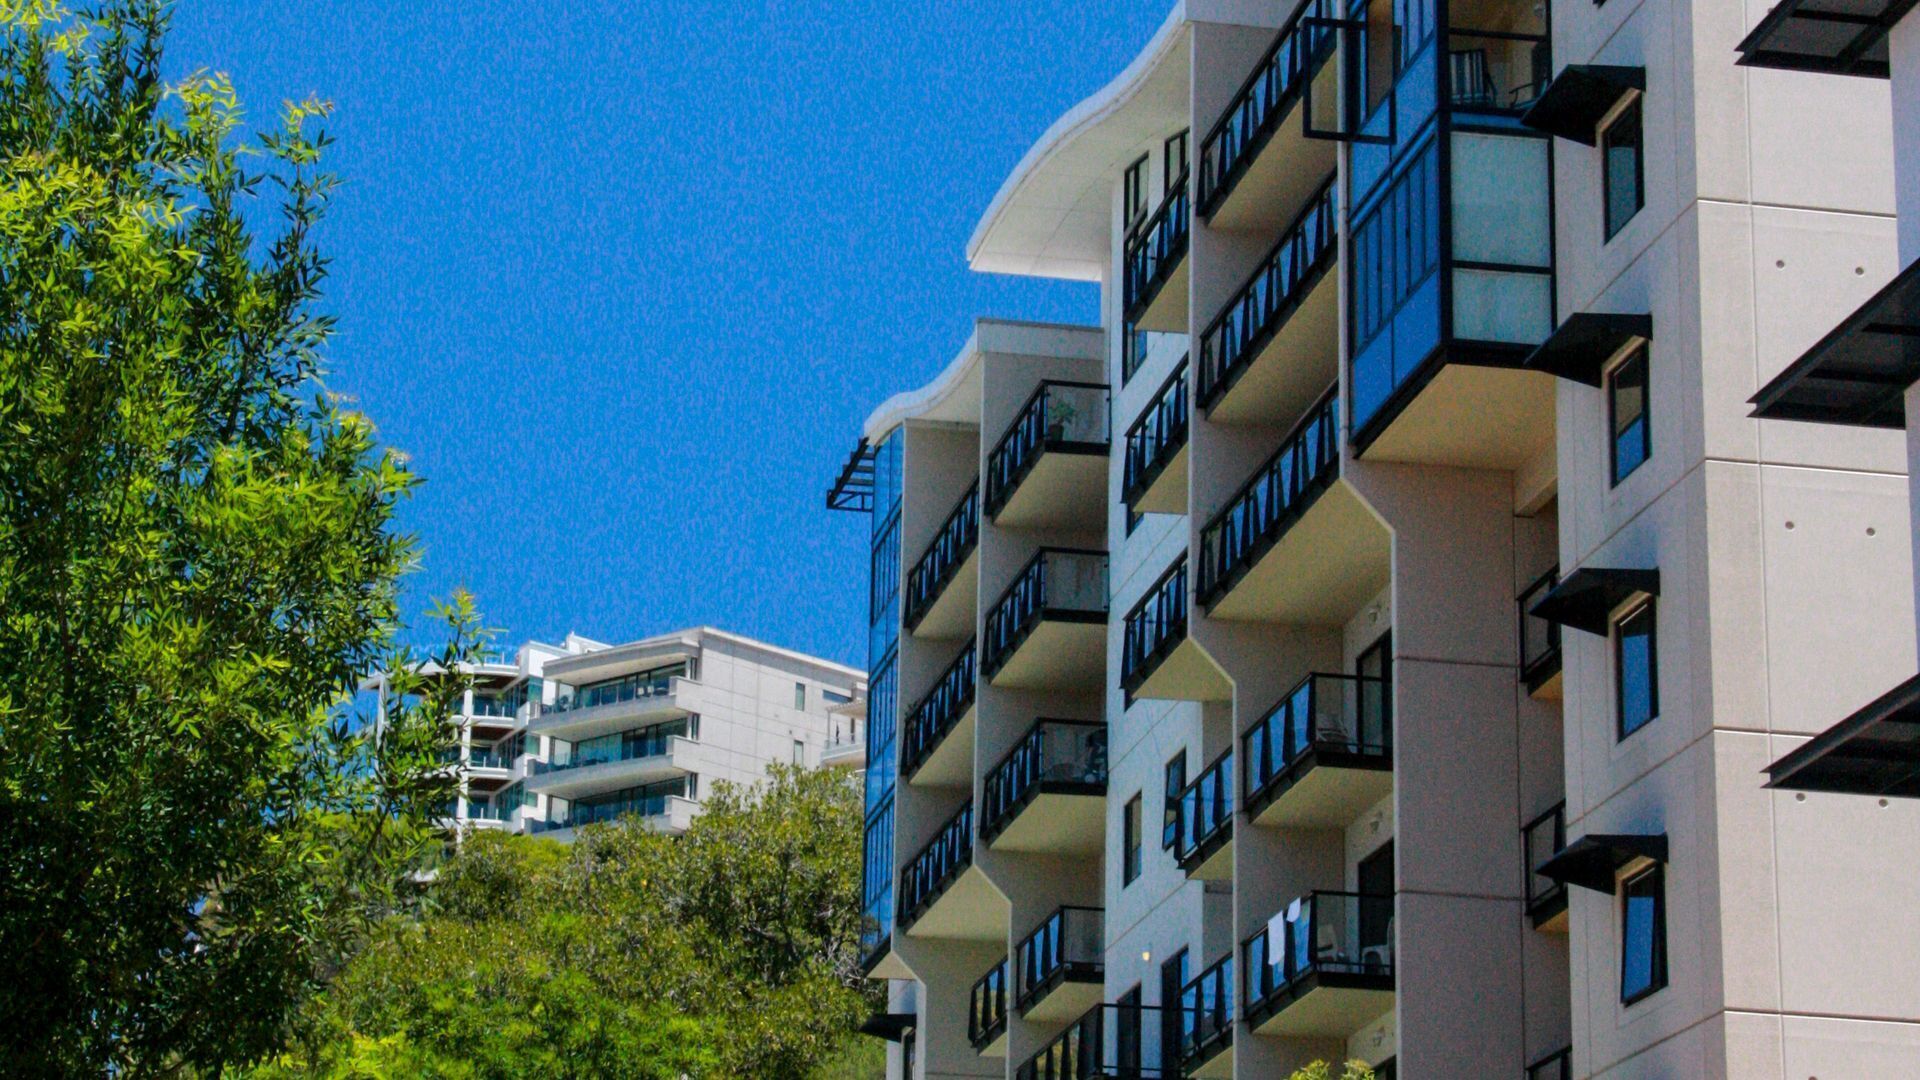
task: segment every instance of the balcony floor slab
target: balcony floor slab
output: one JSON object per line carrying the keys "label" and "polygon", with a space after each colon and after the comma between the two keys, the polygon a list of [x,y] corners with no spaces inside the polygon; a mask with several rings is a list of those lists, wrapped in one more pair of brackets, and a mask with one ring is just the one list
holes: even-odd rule
{"label": "balcony floor slab", "polygon": [[1097,855],[1105,849],[1105,795],[1052,793],[1043,790],[1010,821],[989,844],[991,850],[1032,854]]}
{"label": "balcony floor slab", "polygon": [[1393,774],[1391,768],[1344,767],[1328,763],[1320,763],[1308,768],[1290,785],[1281,790],[1253,819],[1257,825],[1279,828],[1344,828],[1393,791]]}
{"label": "balcony floor slab", "polygon": [[1052,529],[1093,533],[1106,528],[1108,454],[1043,450],[992,520],[999,528]]}
{"label": "balcony floor slab", "polygon": [[920,916],[906,931],[907,936],[919,939],[931,938],[1006,943],[1008,913],[1006,901],[977,866],[969,866]]}
{"label": "balcony floor slab", "polygon": [[1044,617],[1005,661],[989,681],[994,687],[1036,690],[1100,689],[1104,681],[1107,629],[1105,617],[1090,622]]}
{"label": "balcony floor slab", "polygon": [[1304,513],[1208,611],[1209,616],[1219,620],[1339,627],[1350,615],[1387,585],[1390,575],[1391,535],[1383,523],[1347,484],[1338,481],[1317,497]]}

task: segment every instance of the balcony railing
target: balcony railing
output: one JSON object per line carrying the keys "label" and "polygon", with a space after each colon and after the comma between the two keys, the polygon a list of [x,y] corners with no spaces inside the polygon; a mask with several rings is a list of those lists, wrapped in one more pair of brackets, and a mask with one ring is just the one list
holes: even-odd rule
{"label": "balcony railing", "polygon": [[1183,1068],[1190,1073],[1232,1044],[1234,1009],[1233,955],[1231,951],[1184,986],[1181,992],[1180,1043],[1179,1052]]}
{"label": "balcony railing", "polygon": [[1160,1031],[1162,1009],[1152,1006],[1107,1003],[1092,1008],[1015,1071],[1016,1080],[1091,1080],[1095,1078],[1123,1078],[1127,1080],[1170,1080],[1179,1075],[1177,1065],[1164,1059],[1157,1039],[1148,1037],[1149,1030]]}
{"label": "balcony railing", "polygon": [[1189,615],[1187,558],[1183,553],[1173,566],[1160,578],[1127,616],[1124,629],[1121,683],[1123,689],[1130,694],[1139,689],[1173,650],[1186,639]]}
{"label": "balcony railing", "polygon": [[1153,301],[1187,252],[1190,232],[1190,199],[1187,173],[1183,172],[1171,181],[1161,204],[1127,240],[1125,256],[1124,303],[1126,318],[1131,322]]}
{"label": "balcony railing", "polygon": [[472,749],[467,762],[469,768],[506,770],[512,767],[514,759],[513,755],[504,751]]}
{"label": "balcony railing", "polygon": [[1052,619],[1076,622],[1105,622],[1108,606],[1107,579],[1108,557],[1105,553],[1045,547],[1033,557],[987,615],[981,666],[990,679],[1041,621]]}
{"label": "balcony railing", "polygon": [[1099,982],[1104,976],[1104,911],[1098,908],[1063,906],[1052,913],[1037,928],[1018,944],[1016,951],[1017,992],[1016,1005],[1023,1015],[1054,988],[1066,981]]}
{"label": "balcony railing", "polygon": [[1344,767],[1379,768],[1392,762],[1391,685],[1380,678],[1314,673],[1298,684],[1243,736],[1246,803],[1250,809],[1268,803],[1317,764]]}
{"label": "balcony railing", "polygon": [[910,572],[904,603],[903,620],[908,630],[915,629],[977,545],[979,534],[979,485],[977,479],[951,513],[928,548]]}
{"label": "balcony railing", "polygon": [[976,1051],[983,1051],[1005,1033],[1007,1028],[1007,989],[1008,961],[1004,958],[973,985],[971,992],[968,1025],[969,1042]]}
{"label": "balcony railing", "polygon": [[508,821],[518,806],[495,805],[491,803],[469,801],[467,811],[467,817],[473,820]]}
{"label": "balcony railing", "polygon": [[910,778],[932,753],[974,702],[976,693],[977,653],[974,642],[970,640],[935,685],[906,718],[901,734],[901,772]]}
{"label": "balcony railing", "polygon": [[1394,970],[1394,896],[1325,891],[1316,891],[1289,904],[1278,921],[1285,932],[1283,942],[1270,941],[1271,922],[1246,942],[1244,956],[1248,1022],[1257,1024],[1285,1008],[1320,980],[1390,988]]}
{"label": "balcony railing", "polygon": [[1528,1066],[1526,1072],[1526,1080],[1572,1080],[1571,1057],[1571,1048],[1567,1047],[1548,1055]]}
{"label": "balcony railing", "polygon": [[1559,583],[1557,565],[1537,579],[1522,592],[1517,599],[1521,666],[1521,679],[1531,692],[1540,688],[1561,670],[1561,628],[1559,624],[1530,614],[1531,607]]}
{"label": "balcony railing", "polygon": [[675,679],[689,677],[689,671],[683,664],[602,685],[589,686],[559,697],[555,702],[541,705],[540,712],[544,715],[557,714],[616,703],[670,695],[673,691]]}
{"label": "balcony railing", "polygon": [[1272,251],[1201,335],[1197,396],[1202,409],[1210,409],[1243,373],[1295,311],[1300,301],[1334,259],[1337,251],[1337,226],[1334,209],[1334,185],[1331,176],[1279,239]]}
{"label": "balcony railing", "polygon": [[518,698],[483,696],[477,694],[472,697],[471,705],[465,715],[476,718],[501,719],[511,720],[515,718],[518,706],[522,702]]}
{"label": "balcony railing", "polygon": [[1142,414],[1128,430],[1125,449],[1123,499],[1131,507],[1142,498],[1186,444],[1190,425],[1190,400],[1187,379],[1188,361],[1183,358]]}
{"label": "balcony railing", "polygon": [[616,736],[570,744],[554,740],[565,760],[546,763],[536,771],[543,774],[566,771],[586,767],[661,756],[669,752],[674,738],[689,739],[696,738],[698,733],[697,719],[685,718]]}
{"label": "balcony railing", "polygon": [[1561,882],[1538,873],[1538,867],[1552,858],[1565,847],[1564,800],[1523,826],[1522,831],[1527,913],[1537,928],[1567,909],[1566,885]]}
{"label": "balcony railing", "polygon": [[1240,579],[1334,480],[1339,460],[1337,424],[1338,398],[1331,390],[1291,433],[1275,455],[1266,462],[1202,531],[1199,594],[1202,604],[1211,604]]}
{"label": "balcony railing", "polygon": [[1043,454],[1052,451],[1103,454],[1109,449],[1108,387],[1098,384],[1043,380],[988,457],[984,508],[989,518],[996,517]]}
{"label": "balcony railing", "polygon": [[1041,719],[986,778],[983,786],[982,841],[989,843],[1009,826],[1028,804],[1047,790],[1064,794],[1103,795],[1106,787],[1108,761],[1106,725],[1098,722]]}
{"label": "balcony railing", "polygon": [[904,929],[916,921],[973,862],[973,804],[969,802],[944,826],[934,838],[901,872],[898,925]]}
{"label": "balcony railing", "polygon": [[1289,20],[1203,142],[1200,150],[1198,205],[1202,214],[1212,215],[1300,95],[1304,80],[1333,51],[1333,37],[1325,22],[1308,22],[1336,18],[1339,12],[1332,0],[1310,0]]}
{"label": "balcony railing", "polygon": [[584,805],[576,804],[558,819],[531,822],[531,831],[536,833],[556,830],[577,828],[596,823],[609,822],[626,817],[657,817],[667,813],[673,799],[687,796],[670,793],[660,793],[633,797],[604,803]]}
{"label": "balcony railing", "polygon": [[1184,871],[1190,873],[1230,839],[1233,820],[1233,754],[1231,748],[1189,783],[1180,796],[1178,830],[1175,847],[1176,859]]}
{"label": "balcony railing", "polygon": [[1448,99],[1452,109],[1516,114],[1524,111],[1543,94],[1553,74],[1550,43],[1544,35],[1503,31],[1455,29],[1448,37]]}

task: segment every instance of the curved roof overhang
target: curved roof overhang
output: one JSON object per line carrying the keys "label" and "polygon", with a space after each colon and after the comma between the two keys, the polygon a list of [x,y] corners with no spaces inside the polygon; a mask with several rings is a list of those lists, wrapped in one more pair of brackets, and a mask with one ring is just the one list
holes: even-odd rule
{"label": "curved roof overhang", "polygon": [[977,328],[957,355],[933,381],[920,388],[895,394],[873,410],[865,422],[862,433],[867,442],[877,445],[892,431],[908,420],[951,423],[978,426],[981,399],[980,362],[982,354]]}

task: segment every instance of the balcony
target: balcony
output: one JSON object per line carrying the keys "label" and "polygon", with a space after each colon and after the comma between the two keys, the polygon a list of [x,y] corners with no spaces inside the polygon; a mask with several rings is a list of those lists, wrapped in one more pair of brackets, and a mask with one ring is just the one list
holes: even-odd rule
{"label": "balcony", "polygon": [[1532,606],[1548,594],[1559,582],[1557,565],[1529,585],[1518,597],[1519,640],[1521,665],[1520,677],[1530,696],[1538,699],[1562,700],[1561,628],[1559,624],[1531,614]]}
{"label": "balcony", "polygon": [[973,483],[941,527],[931,544],[909,573],[903,600],[903,622],[909,633],[928,638],[957,638],[969,635],[977,602],[978,584],[976,552],[979,535],[979,484]]}
{"label": "balcony", "polygon": [[576,830],[587,825],[605,823],[625,818],[638,818],[648,829],[673,834],[684,833],[701,807],[696,800],[680,795],[649,795],[619,802],[576,808],[555,819],[528,821],[529,831],[563,841],[571,841]]}
{"label": "balcony", "polygon": [[1062,528],[1089,531],[1105,528],[1107,458],[1110,446],[1107,386],[1087,383],[1043,381],[988,457],[984,508],[988,518],[1004,528]]}
{"label": "balcony", "polygon": [[1564,812],[1566,804],[1562,801],[1524,826],[1522,832],[1527,915],[1535,929],[1559,933],[1568,933],[1568,901],[1565,883],[1539,873],[1538,869],[1566,848]]}
{"label": "balcony", "polygon": [[1188,361],[1183,358],[1141,415],[1127,431],[1122,496],[1129,509],[1137,513],[1186,513],[1187,507],[1188,438],[1190,425],[1190,403],[1187,379]]}
{"label": "balcony", "polygon": [[1006,1057],[1008,963],[1004,958],[973,985],[971,990],[968,1023],[969,1044],[982,1056]]}
{"label": "balcony", "polygon": [[1571,1047],[1566,1047],[1546,1056],[1528,1066],[1525,1075],[1525,1080],[1572,1080]]}
{"label": "balcony", "polygon": [[1024,1020],[1050,1023],[1079,1016],[1099,1003],[1104,988],[1104,912],[1097,908],[1065,906],[1055,910],[1016,947],[1016,1007]]}
{"label": "balcony", "polygon": [[1105,801],[1108,762],[1106,725],[1098,722],[1041,719],[984,780],[981,840],[996,851],[1096,855],[1104,849]]}
{"label": "balcony", "polygon": [[827,741],[822,750],[820,761],[821,767],[864,767],[866,760],[866,722],[860,717],[835,717]]}
{"label": "balcony", "polygon": [[554,740],[553,762],[533,762],[525,782],[527,790],[572,800],[599,791],[623,789],[692,772],[696,765],[690,753],[698,744],[698,719],[691,717],[576,743]]}
{"label": "balcony", "polygon": [[1202,144],[1199,157],[1198,209],[1216,229],[1273,228],[1286,221],[1309,194],[1312,182],[1332,171],[1337,158],[1337,142],[1307,136],[1305,108],[1297,125],[1284,122],[1296,112],[1310,80],[1316,94],[1329,103],[1337,100],[1335,76],[1325,61],[1333,55],[1335,39],[1322,20],[1339,18],[1342,12],[1332,0],[1308,0],[1286,23]]}
{"label": "balcony", "polygon": [[1294,1037],[1309,1036],[1345,1038],[1394,1007],[1394,896],[1317,891],[1293,902],[1244,945],[1248,1026],[1257,1034]]}
{"label": "balcony", "polygon": [[974,707],[976,696],[977,650],[970,640],[928,693],[908,715],[900,731],[900,769],[908,782],[933,786],[966,786],[971,784],[972,772]]}
{"label": "balcony", "polygon": [[1105,552],[1042,548],[1020,572],[986,617],[982,662],[983,674],[994,686],[1020,689],[1097,690],[1104,685],[1108,604],[1108,558]]}
{"label": "balcony", "polygon": [[1187,559],[1184,552],[1147,592],[1127,616],[1124,625],[1121,684],[1129,699],[1163,699],[1197,701],[1230,701],[1232,684],[1199,646],[1188,638],[1189,597]]}
{"label": "balcony", "polygon": [[1186,256],[1189,244],[1191,208],[1187,172],[1172,179],[1161,204],[1126,240],[1123,284],[1125,321],[1143,330],[1186,333],[1188,312],[1188,278]]}
{"label": "balcony", "polygon": [[1391,685],[1379,678],[1315,673],[1297,685],[1242,737],[1248,819],[1259,825],[1292,828],[1343,828],[1393,791]]}
{"label": "balcony", "polygon": [[1093,1007],[1015,1071],[1015,1080],[1090,1080],[1107,1077],[1116,1080],[1174,1080],[1179,1074],[1177,1063],[1166,1062],[1158,1036],[1163,1010],[1152,1006],[1106,1003]]}
{"label": "balcony", "polygon": [[684,675],[684,666],[676,665],[671,673],[650,673],[601,685],[589,686],[540,706],[528,730],[550,737],[578,741],[638,726],[646,722],[691,714],[686,690],[697,685]]}
{"label": "balcony", "polygon": [[1233,955],[1230,951],[1182,988],[1180,999],[1180,1039],[1179,1054],[1183,1076],[1199,1078],[1233,1077],[1233,1064],[1230,1050],[1233,1039],[1234,1003]]}
{"label": "balcony", "polygon": [[1198,598],[1212,617],[1226,620],[1336,626],[1387,583],[1390,547],[1386,530],[1354,494],[1335,484],[1340,466],[1337,430],[1338,400],[1331,390],[1201,532]]}
{"label": "balcony", "polygon": [[1340,304],[1338,276],[1328,272],[1336,265],[1338,248],[1333,177],[1327,176],[1301,214],[1283,233],[1268,256],[1202,333],[1196,398],[1211,420],[1224,423],[1283,424],[1302,413],[1338,377]]}
{"label": "balcony", "polygon": [[1233,755],[1229,748],[1181,792],[1175,849],[1176,861],[1189,879],[1210,880],[1230,880],[1233,867],[1233,795],[1232,791]]}
{"label": "balcony", "polygon": [[981,875],[972,871],[974,805],[969,801],[950,819],[900,873],[897,927],[912,937],[1005,941],[1005,905]]}

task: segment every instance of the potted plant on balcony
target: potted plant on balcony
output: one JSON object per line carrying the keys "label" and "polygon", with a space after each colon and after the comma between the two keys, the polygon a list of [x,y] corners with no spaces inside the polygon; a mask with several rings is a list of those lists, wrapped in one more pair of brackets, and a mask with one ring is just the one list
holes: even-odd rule
{"label": "potted plant on balcony", "polygon": [[1078,415],[1077,407],[1069,400],[1055,397],[1050,394],[1047,399],[1045,409],[1046,424],[1045,429],[1046,442],[1066,442],[1066,432]]}

